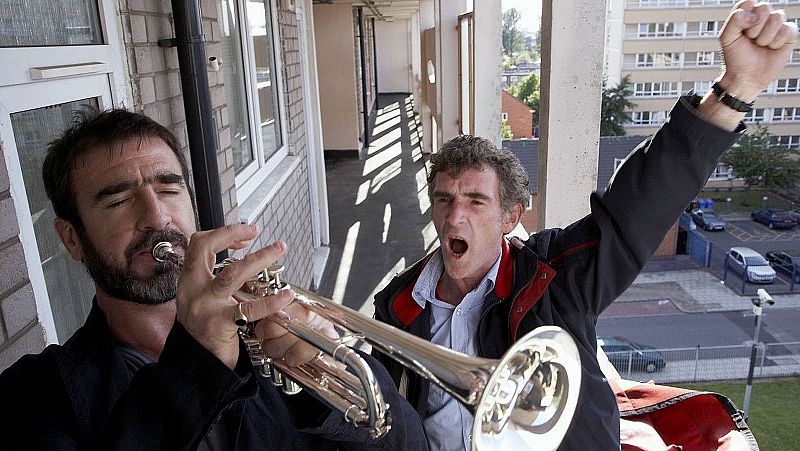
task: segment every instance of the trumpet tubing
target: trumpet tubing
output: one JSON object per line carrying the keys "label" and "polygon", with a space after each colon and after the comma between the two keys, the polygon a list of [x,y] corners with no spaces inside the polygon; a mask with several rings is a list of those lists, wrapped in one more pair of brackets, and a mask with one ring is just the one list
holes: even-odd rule
{"label": "trumpet tubing", "polygon": [[[573,339],[568,333],[555,326],[539,327],[519,340],[498,360],[469,356],[429,342],[296,286],[292,286],[296,301],[353,336],[360,338],[399,363],[441,387],[456,399],[473,410],[472,449],[523,447],[529,449],[556,449],[566,433],[577,404],[581,375],[579,355]],[[268,318],[322,351],[324,355],[297,367],[290,367],[265,355],[251,323],[239,329],[254,365],[287,393],[299,391],[298,385],[310,390],[356,425],[368,427],[373,437],[380,437],[390,430],[389,406],[384,402],[379,385],[366,361],[341,338],[334,339],[281,312]],[[287,287],[282,277],[283,266],[272,266],[246,283],[233,297],[239,302],[250,302]],[[182,257],[172,251],[172,244],[164,242],[154,246],[153,255],[157,260],[182,264]],[[342,369],[337,362],[344,364],[352,373]]]}

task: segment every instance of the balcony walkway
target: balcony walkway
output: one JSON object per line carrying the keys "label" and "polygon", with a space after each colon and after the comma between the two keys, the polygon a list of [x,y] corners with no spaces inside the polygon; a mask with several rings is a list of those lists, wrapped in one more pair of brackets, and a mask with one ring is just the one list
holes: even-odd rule
{"label": "balcony walkway", "polygon": [[378,101],[378,108],[367,156],[364,160],[334,157],[326,158],[326,168],[330,224],[330,255],[317,293],[372,316],[373,311],[372,298],[377,291],[388,283],[392,276],[420,258],[437,245],[435,230],[429,218],[425,163],[420,147],[421,127],[412,109],[412,97],[399,95],[380,95]]}

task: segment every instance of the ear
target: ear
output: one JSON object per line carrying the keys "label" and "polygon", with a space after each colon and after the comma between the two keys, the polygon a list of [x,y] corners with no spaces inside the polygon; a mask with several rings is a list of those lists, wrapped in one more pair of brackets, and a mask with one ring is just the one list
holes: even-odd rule
{"label": "ear", "polygon": [[68,221],[61,218],[56,218],[54,221],[54,227],[62,243],[74,261],[82,261],[82,246],[77,231],[73,225],[73,224]]}
{"label": "ear", "polygon": [[505,213],[502,226],[502,230],[504,235],[510,233],[517,225],[521,219],[523,209],[521,204],[515,204],[512,208],[510,212]]}

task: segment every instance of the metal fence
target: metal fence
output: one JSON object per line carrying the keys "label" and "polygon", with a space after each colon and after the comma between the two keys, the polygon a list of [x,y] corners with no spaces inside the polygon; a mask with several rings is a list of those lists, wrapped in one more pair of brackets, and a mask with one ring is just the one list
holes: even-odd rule
{"label": "metal fence", "polygon": [[[746,379],[748,375],[752,345],[746,345],[661,349],[649,349],[606,353],[610,361],[624,379],[647,381],[651,379],[660,384],[683,382],[692,382]],[[788,342],[784,343],[758,343],[754,377],[762,378],[800,376],[800,342]]]}

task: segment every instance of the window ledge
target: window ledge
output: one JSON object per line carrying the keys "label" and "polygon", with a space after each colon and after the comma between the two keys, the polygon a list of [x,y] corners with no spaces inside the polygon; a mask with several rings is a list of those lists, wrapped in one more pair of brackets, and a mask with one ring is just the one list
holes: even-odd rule
{"label": "window ledge", "polygon": [[284,158],[264,179],[250,195],[239,203],[239,211],[240,219],[248,224],[253,224],[261,214],[268,204],[298,167],[301,159],[293,155],[289,155]]}

